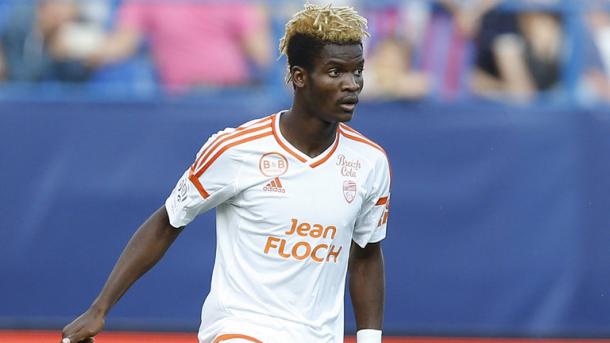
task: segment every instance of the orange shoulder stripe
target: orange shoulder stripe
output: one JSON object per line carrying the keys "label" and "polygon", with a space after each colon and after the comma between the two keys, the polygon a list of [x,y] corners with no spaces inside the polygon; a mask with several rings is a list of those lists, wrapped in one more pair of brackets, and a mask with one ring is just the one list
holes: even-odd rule
{"label": "orange shoulder stripe", "polygon": [[196,177],[200,177],[224,152],[233,147],[242,144],[262,138],[273,135],[272,131],[265,132],[257,135],[244,138],[240,140],[235,141],[226,145],[222,148],[216,152],[216,154],[212,157],[194,174]]}
{"label": "orange shoulder stripe", "polygon": [[347,138],[357,141],[361,142],[381,151],[384,155],[387,161],[389,170],[390,180],[392,177],[392,170],[391,165],[387,156],[387,154],[383,148],[377,144],[367,139],[356,131],[350,128],[346,125],[345,124],[341,124],[341,125],[344,129],[349,130],[358,134],[358,136],[356,135],[352,135],[352,134],[340,129],[340,133],[344,135]]}
{"label": "orange shoulder stripe", "polygon": [[340,123],[341,127],[345,130],[348,131],[358,137],[361,138],[369,143],[369,145],[376,147],[377,149],[385,152],[383,148],[380,145],[369,139],[367,137],[356,130],[347,125],[348,124]]}
{"label": "orange shoulder stripe", "polygon": [[230,133],[230,134],[226,135],[222,138],[218,137],[213,144],[210,144],[200,156],[199,161],[197,165],[193,170],[197,170],[209,157],[219,146],[226,142],[248,134],[263,130],[270,128],[269,124],[265,125],[256,127],[251,127]]}
{"label": "orange shoulder stripe", "polygon": [[347,138],[366,144],[374,148],[379,150],[385,154],[385,152],[383,148],[377,144],[367,139],[362,136],[359,136],[355,134],[349,133],[344,130],[340,130],[341,134],[342,134]]}
{"label": "orange shoulder stripe", "polygon": [[241,339],[255,343],[263,343],[263,342],[253,337],[247,335],[239,334],[224,334],[219,336],[214,339],[213,343],[218,343],[226,341],[233,339]]}
{"label": "orange shoulder stripe", "polygon": [[224,137],[237,133],[248,128],[252,126],[263,122],[271,119],[271,116],[267,116],[254,122],[245,124],[240,126],[233,131],[224,133],[217,136],[202,152],[196,160],[194,164],[192,165],[191,170],[195,170],[202,162],[203,158],[212,146],[217,142]]}

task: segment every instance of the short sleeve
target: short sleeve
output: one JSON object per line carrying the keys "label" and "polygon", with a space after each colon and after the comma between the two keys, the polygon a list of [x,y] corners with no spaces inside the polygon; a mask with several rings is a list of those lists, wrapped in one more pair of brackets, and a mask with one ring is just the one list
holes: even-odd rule
{"label": "short sleeve", "polygon": [[360,247],[364,247],[369,243],[375,243],[383,240],[386,236],[386,229],[389,212],[390,194],[390,168],[386,156],[378,160],[370,178],[369,190],[356,221],[354,230],[353,239]]}
{"label": "short sleeve", "polygon": [[186,170],[167,199],[165,205],[171,226],[178,228],[185,226],[191,222],[200,214],[221,204],[232,198],[237,193],[237,180],[241,166],[241,161],[232,150],[224,150],[215,145],[216,139],[224,133],[220,132],[209,139],[199,152],[195,161],[190,168]]}

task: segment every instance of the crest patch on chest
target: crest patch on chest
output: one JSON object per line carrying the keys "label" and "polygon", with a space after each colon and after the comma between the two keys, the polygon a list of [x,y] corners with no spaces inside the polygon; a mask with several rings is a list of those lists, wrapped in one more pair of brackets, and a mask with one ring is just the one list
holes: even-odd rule
{"label": "crest patch on chest", "polygon": [[343,193],[345,200],[349,203],[350,203],[355,199],[357,191],[357,183],[351,180],[347,180],[343,182]]}

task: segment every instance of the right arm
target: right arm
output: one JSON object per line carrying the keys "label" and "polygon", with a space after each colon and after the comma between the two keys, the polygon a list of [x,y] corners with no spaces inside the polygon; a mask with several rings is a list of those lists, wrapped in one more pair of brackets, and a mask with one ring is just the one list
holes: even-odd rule
{"label": "right arm", "polygon": [[130,240],[115,265],[102,290],[86,312],[77,318],[63,329],[62,337],[70,339],[72,343],[93,341],[89,340],[103,329],[105,317],[112,307],[130,287],[138,279],[159,261],[183,229],[177,229],[170,225],[166,209],[162,205],[147,221],[143,223]]}

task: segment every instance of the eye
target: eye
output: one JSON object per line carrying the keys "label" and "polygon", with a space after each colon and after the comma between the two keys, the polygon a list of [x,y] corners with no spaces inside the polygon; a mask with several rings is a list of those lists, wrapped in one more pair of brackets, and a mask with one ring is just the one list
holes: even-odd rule
{"label": "eye", "polygon": [[363,68],[360,68],[358,69],[353,73],[357,76],[362,76],[363,72]]}
{"label": "eye", "polygon": [[328,71],[328,75],[333,78],[335,78],[339,76],[340,74],[338,70],[336,69],[331,69]]}

